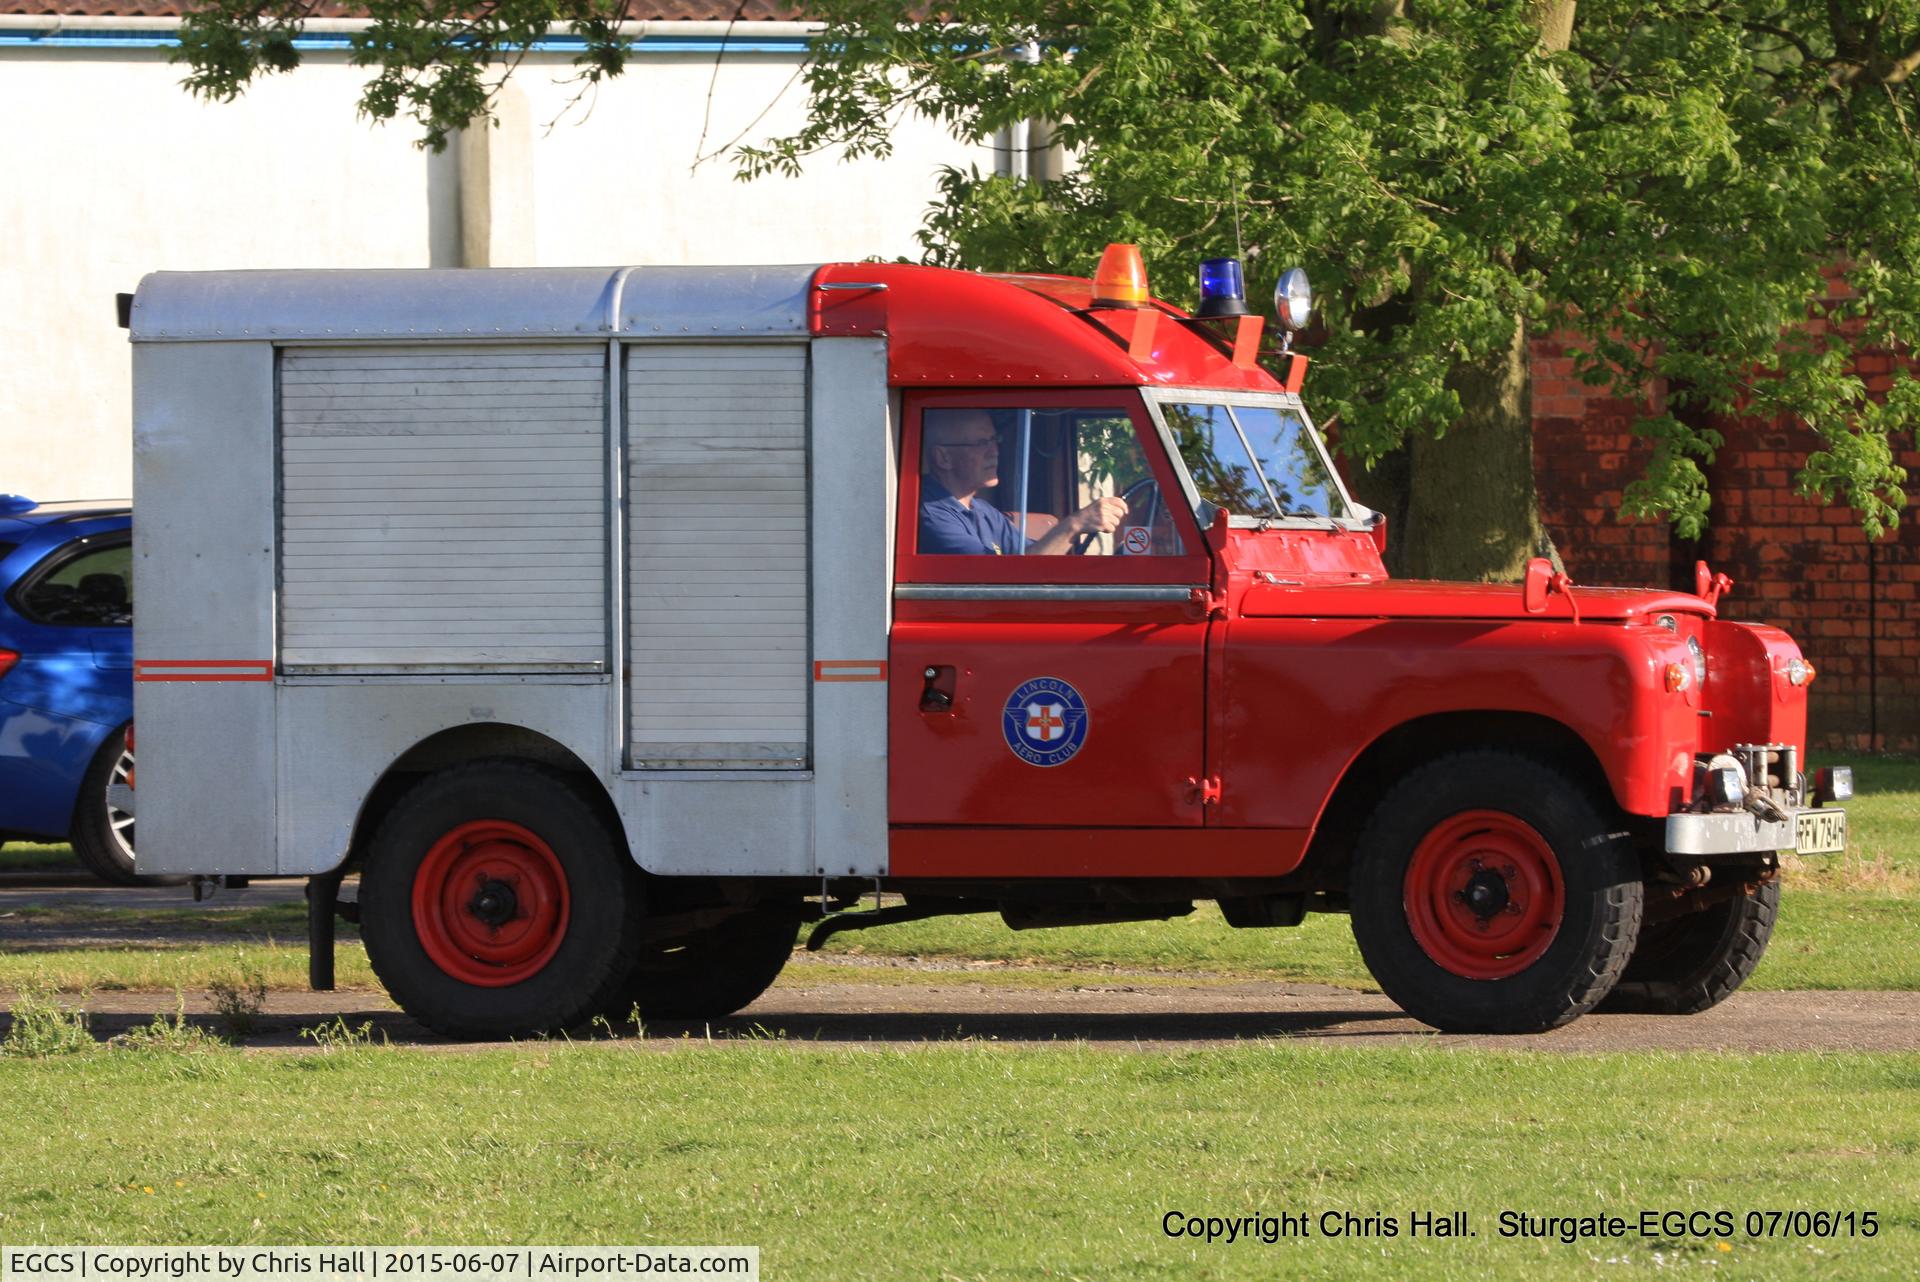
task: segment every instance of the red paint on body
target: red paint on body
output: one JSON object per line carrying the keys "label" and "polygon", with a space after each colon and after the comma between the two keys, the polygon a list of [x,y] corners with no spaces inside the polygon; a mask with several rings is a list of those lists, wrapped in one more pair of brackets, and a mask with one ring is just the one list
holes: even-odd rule
{"label": "red paint on body", "polygon": [[[810,329],[818,336],[887,337],[890,383],[904,387],[1112,386],[1153,384],[1278,391],[1282,386],[1262,369],[1235,364],[1232,341],[1169,305],[1155,301],[1144,308],[1094,308],[1089,281],[1063,277],[990,275],[903,264],[839,263],[823,266],[815,275],[809,301]],[[1142,337],[1139,357],[1129,353],[1143,315],[1156,314],[1151,335]],[[884,284],[885,290],[822,289],[826,285]]]}
{"label": "red paint on body", "polygon": [[[890,805],[894,877],[1278,876],[1297,867],[1330,799],[1368,748],[1427,717],[1528,716],[1581,742],[1624,812],[1659,819],[1689,801],[1694,757],[1742,742],[1805,743],[1805,692],[1784,677],[1795,644],[1777,630],[1719,620],[1712,600],[1675,591],[1581,587],[1557,576],[1531,604],[1520,586],[1389,581],[1378,527],[1200,528],[1183,502],[1172,512],[1185,555],[1116,557],[933,556],[917,551],[921,412],[938,406],[1115,408],[1132,416],[1163,494],[1181,492],[1139,391],[1148,385],[1297,392],[1308,361],[1291,355],[1284,384],[1245,361],[1247,332],[1199,323],[1170,307],[1094,308],[1089,281],[1053,276],[989,276],[902,265],[834,264],[817,273],[812,309],[816,334],[886,336],[891,384],[904,389],[896,570],[901,585],[970,585],[989,598],[997,587],[1154,588],[1161,600],[896,599],[889,665]],[[1032,765],[1009,749],[1002,720],[1010,692],[1039,676],[1070,682],[1088,705],[1088,736],[1080,752],[1055,766]],[[1668,690],[1668,665],[1691,665],[1689,637],[1707,647],[1709,678]],[[1428,882],[1441,887],[1458,870],[1443,851]],[[1550,906],[1553,894],[1527,881],[1529,904]],[[1459,972],[1498,968],[1506,952]],[[860,282],[885,289],[819,289]]]}
{"label": "red paint on body", "polygon": [[1172,877],[1273,877],[1297,868],[1309,840],[1306,832],[1191,829],[1053,828],[895,828],[890,835],[890,874],[898,878],[989,877],[993,878]]}

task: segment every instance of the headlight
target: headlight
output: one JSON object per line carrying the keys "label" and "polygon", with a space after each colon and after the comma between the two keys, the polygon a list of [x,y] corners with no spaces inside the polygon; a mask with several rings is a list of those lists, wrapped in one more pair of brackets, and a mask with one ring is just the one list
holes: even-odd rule
{"label": "headlight", "polygon": [[1278,323],[1287,331],[1298,332],[1305,328],[1312,314],[1312,293],[1306,273],[1300,268],[1292,268],[1283,274],[1276,287],[1274,298]]}
{"label": "headlight", "polygon": [[1810,682],[1814,674],[1814,667],[1802,657],[1796,656],[1785,665],[1785,674],[1789,683],[1796,687],[1802,687]]}
{"label": "headlight", "polygon": [[1696,685],[1703,686],[1707,676],[1707,663],[1704,649],[1697,638],[1689,636],[1686,641],[1690,652],[1692,669]]}
{"label": "headlight", "polygon": [[1677,620],[1672,614],[1661,614],[1656,617],[1655,621],[1656,625],[1670,632],[1677,633]]}

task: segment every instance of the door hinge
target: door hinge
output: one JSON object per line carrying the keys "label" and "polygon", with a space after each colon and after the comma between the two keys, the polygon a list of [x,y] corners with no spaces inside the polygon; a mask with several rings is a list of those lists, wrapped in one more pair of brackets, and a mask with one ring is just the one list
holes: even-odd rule
{"label": "door hinge", "polygon": [[1189,593],[1189,602],[1198,612],[1200,618],[1223,618],[1226,614],[1224,595],[1202,587],[1193,587]]}
{"label": "door hinge", "polygon": [[1189,778],[1187,782],[1189,786],[1189,801],[1194,804],[1206,806],[1219,804],[1222,794],[1222,784],[1219,776],[1214,775],[1201,778]]}

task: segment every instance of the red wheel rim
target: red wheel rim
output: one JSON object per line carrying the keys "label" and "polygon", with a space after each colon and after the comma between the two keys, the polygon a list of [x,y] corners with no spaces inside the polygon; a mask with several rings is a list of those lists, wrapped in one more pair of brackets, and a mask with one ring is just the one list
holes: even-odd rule
{"label": "red wheel rim", "polygon": [[1544,954],[1556,935],[1565,911],[1565,892],[1557,858],[1547,841],[1531,826],[1504,812],[1481,810],[1460,813],[1437,824],[1418,845],[1409,864],[1404,885],[1405,910],[1413,936],[1431,959],[1453,974],[1476,980],[1502,980],[1524,971]]}
{"label": "red wheel rim", "polygon": [[413,882],[412,911],[417,935],[429,959],[451,978],[481,987],[505,987],[534,977],[549,963],[564,938],[569,918],[569,897],[565,872],[550,845],[525,827],[499,819],[464,823],[445,834],[428,851]]}

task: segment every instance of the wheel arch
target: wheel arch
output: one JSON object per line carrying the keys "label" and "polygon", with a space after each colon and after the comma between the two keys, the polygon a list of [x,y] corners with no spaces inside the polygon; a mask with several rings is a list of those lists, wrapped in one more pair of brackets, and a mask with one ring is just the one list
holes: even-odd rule
{"label": "wheel arch", "polygon": [[75,825],[79,822],[82,806],[88,800],[84,782],[105,756],[114,749],[116,736],[133,726],[130,714],[124,721],[110,726],[100,723],[88,723],[101,731],[96,739],[90,734],[81,741],[90,740],[92,745],[78,775],[71,775],[71,799],[64,807],[68,821],[58,834],[47,834],[52,839],[64,836],[71,840]]}
{"label": "wheel arch", "polygon": [[564,775],[581,786],[603,820],[625,845],[625,828],[603,780],[577,753],[556,739],[528,727],[506,722],[477,722],[440,730],[418,741],[395,758],[369,788],[356,815],[348,848],[347,865],[350,869],[363,862],[369,841],[398,800],[414,783],[438,771],[481,759],[530,761]]}
{"label": "wheel arch", "polygon": [[1515,751],[1549,761],[1611,805],[1618,805],[1615,790],[1598,755],[1582,736],[1562,722],[1541,714],[1503,710],[1461,710],[1418,717],[1381,733],[1351,759],[1331,791],[1315,825],[1303,865],[1319,889],[1336,892],[1346,889],[1345,871],[1354,843],[1370,811],[1370,805],[1397,779],[1428,762],[1463,750],[1484,749]]}

